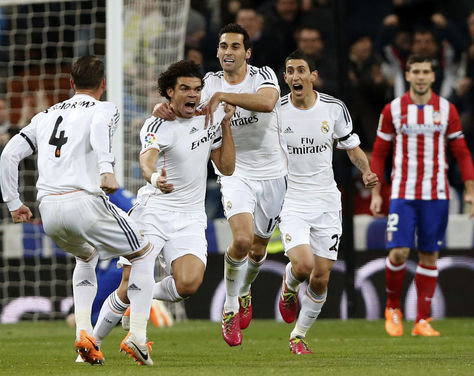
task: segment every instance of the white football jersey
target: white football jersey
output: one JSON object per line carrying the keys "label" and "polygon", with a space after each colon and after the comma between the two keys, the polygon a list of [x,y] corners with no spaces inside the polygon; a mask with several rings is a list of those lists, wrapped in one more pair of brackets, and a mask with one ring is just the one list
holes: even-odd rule
{"label": "white football jersey", "polygon": [[[286,175],[288,164],[285,148],[282,142],[279,109],[279,100],[272,112],[266,113],[249,111],[237,106],[236,111],[231,120],[231,126],[236,152],[236,163],[234,175],[251,179],[262,180],[275,179]],[[260,88],[272,87],[280,91],[277,78],[272,69],[268,67],[258,68],[247,64],[247,73],[244,80],[237,84],[230,84],[225,80],[223,71],[208,73],[204,79],[204,85],[201,97],[202,102],[208,101],[215,92],[240,93],[256,93]],[[216,167],[216,173],[220,174]]]}
{"label": "white football jersey", "polygon": [[341,196],[334,179],[332,160],[334,143],[337,142],[337,149],[352,149],[358,146],[360,142],[358,136],[352,132],[352,122],[349,112],[343,102],[327,94],[317,93],[317,98],[313,106],[308,109],[300,109],[295,107],[290,100],[290,94],[283,96],[281,110],[284,137],[287,143],[289,162],[288,189],[285,198],[283,211],[292,210],[303,212],[312,212],[335,211],[341,210]]}
{"label": "white football jersey", "polygon": [[195,116],[189,119],[179,118],[173,121],[167,121],[161,118],[151,117],[146,120],[140,132],[140,138],[142,146],[141,154],[150,149],[157,149],[159,153],[156,169],[159,174],[163,167],[166,172],[167,182],[173,184],[174,188],[172,192],[164,194],[159,189],[148,183],[138,191],[137,200],[143,205],[161,209],[182,212],[190,212],[203,211],[207,179],[207,164],[211,150],[219,148],[222,144],[222,134],[220,124],[225,114],[220,105],[214,116],[214,124],[210,125],[205,130],[205,116]]}
{"label": "white football jersey", "polygon": [[[114,156],[111,152],[112,137],[119,119],[119,111],[114,103],[99,101],[88,95],[82,94],[76,94],[72,98],[57,104],[34,116],[29,124],[25,127],[11,141],[9,147],[16,147],[16,153],[23,158],[31,154],[37,150],[38,154],[37,162],[39,178],[37,182],[38,200],[42,199],[45,195],[68,192],[80,189],[93,194],[101,192],[100,185],[100,173],[113,173]],[[5,201],[17,201],[19,196],[17,190],[17,172],[11,171],[11,166],[2,166],[2,190]]]}

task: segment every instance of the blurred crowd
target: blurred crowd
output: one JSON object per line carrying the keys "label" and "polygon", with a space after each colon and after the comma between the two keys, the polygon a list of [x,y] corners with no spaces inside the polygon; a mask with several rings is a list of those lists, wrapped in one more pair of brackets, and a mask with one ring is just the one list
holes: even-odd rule
{"label": "blurred crowd", "polygon": [[[471,152],[474,148],[474,3],[470,0],[445,1],[441,0],[359,0],[355,1],[333,0],[191,0],[186,29],[185,57],[201,65],[203,73],[220,70],[216,52],[218,31],[221,27],[230,22],[236,22],[248,31],[252,45],[252,53],[249,63],[258,66],[270,66],[276,73],[280,81],[282,96],[289,91],[283,79],[284,59],[289,53],[298,48],[314,59],[319,75],[316,89],[344,100],[351,113],[355,130],[360,136],[363,150],[370,151],[374,142],[380,112],[386,103],[405,92],[408,87],[404,77],[406,58],[413,53],[430,56],[435,64],[436,81],[433,87],[434,91],[452,101],[459,111],[465,136]],[[13,133],[26,124],[39,107],[41,93],[23,98],[22,116],[13,123],[4,89],[0,86],[0,152]],[[130,17],[126,20],[131,28],[135,22],[161,26],[159,9],[147,9],[145,16],[138,19]],[[149,113],[137,103],[133,97],[125,95],[125,107],[135,113]],[[126,78],[134,76],[133,45],[124,54],[130,65],[125,67]],[[463,189],[458,170],[453,169],[449,180],[453,187]],[[83,42],[91,39],[91,29],[83,26],[81,33]],[[2,21],[2,8],[0,8],[0,28],[6,27]],[[129,42],[133,40],[133,34],[127,33]],[[9,43],[3,39],[0,34],[0,44]],[[153,61],[153,56],[147,56],[147,60]],[[131,121],[126,112],[125,121]]]}

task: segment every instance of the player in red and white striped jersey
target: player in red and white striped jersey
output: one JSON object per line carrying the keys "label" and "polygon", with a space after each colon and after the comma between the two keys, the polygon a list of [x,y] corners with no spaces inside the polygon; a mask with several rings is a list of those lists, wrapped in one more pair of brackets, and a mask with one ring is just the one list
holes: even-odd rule
{"label": "player in red and white striped jersey", "polygon": [[[431,86],[435,80],[431,59],[419,56],[411,56],[407,62],[406,79],[410,85],[410,91],[386,105],[381,114],[372,156],[371,167],[382,182],[386,157],[393,146],[392,189],[390,207],[387,225],[387,247],[390,251],[386,261],[386,281],[387,303],[385,312],[387,333],[393,336],[403,335],[403,327],[401,323],[400,297],[406,268],[406,260],[412,247],[418,249],[419,261],[415,277],[417,292],[417,316],[412,335],[431,336],[439,336],[439,332],[430,326],[428,317],[437,282],[438,273],[436,263],[445,235],[448,218],[449,194],[447,175],[448,166],[446,156],[446,146],[450,147],[459,164],[465,187],[465,202],[474,203],[474,170],[472,158],[464,138],[458,113],[453,104],[433,92]],[[372,190],[371,210],[375,215],[380,215],[382,200],[379,185]],[[474,216],[474,205],[469,215]],[[415,231],[417,235],[417,244],[414,243]]]}

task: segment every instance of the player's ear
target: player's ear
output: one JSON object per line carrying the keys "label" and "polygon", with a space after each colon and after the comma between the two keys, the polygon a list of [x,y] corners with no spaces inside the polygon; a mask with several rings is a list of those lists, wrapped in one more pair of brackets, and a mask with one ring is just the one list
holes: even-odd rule
{"label": "player's ear", "polygon": [[250,48],[249,47],[246,51],[246,60],[250,59],[252,53],[252,49]]}
{"label": "player's ear", "polygon": [[174,89],[170,87],[166,89],[166,91],[167,95],[171,98],[172,97],[174,93]]}
{"label": "player's ear", "polygon": [[72,90],[76,91],[73,79],[71,77],[70,79],[70,86]]}
{"label": "player's ear", "polygon": [[105,90],[106,86],[106,84],[105,77],[104,77],[101,82],[100,87],[101,89]]}
{"label": "player's ear", "polygon": [[312,83],[316,82],[317,81],[319,76],[319,72],[316,70],[315,70],[311,72],[311,78],[310,78]]}

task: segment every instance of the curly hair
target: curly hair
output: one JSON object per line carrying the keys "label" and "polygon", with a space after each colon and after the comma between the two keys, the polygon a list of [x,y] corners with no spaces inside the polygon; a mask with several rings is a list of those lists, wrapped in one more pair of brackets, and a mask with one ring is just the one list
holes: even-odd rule
{"label": "curly hair", "polygon": [[175,63],[171,64],[165,72],[161,73],[158,79],[158,84],[160,95],[167,98],[169,100],[170,98],[166,92],[168,88],[174,89],[176,85],[178,77],[196,77],[200,79],[202,83],[202,87],[204,85],[203,78],[199,65],[191,61],[187,60],[182,60]]}

